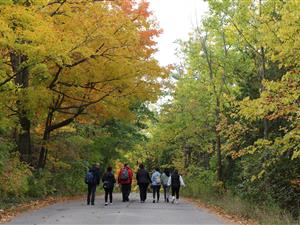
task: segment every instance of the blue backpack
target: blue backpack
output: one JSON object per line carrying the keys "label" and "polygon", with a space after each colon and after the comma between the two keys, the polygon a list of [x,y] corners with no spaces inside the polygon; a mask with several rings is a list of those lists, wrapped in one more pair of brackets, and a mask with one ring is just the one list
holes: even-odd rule
{"label": "blue backpack", "polygon": [[85,177],[85,183],[88,184],[94,184],[94,173],[92,171],[88,171]]}

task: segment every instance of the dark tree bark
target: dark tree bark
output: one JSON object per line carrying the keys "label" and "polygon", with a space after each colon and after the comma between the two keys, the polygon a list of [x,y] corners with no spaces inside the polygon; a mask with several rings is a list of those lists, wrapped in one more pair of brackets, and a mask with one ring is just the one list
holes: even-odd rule
{"label": "dark tree bark", "polygon": [[46,164],[47,154],[48,154],[48,150],[46,146],[46,143],[49,141],[50,137],[50,132],[49,127],[51,126],[52,116],[53,114],[50,112],[48,115],[46,122],[45,128],[43,136],[43,143],[41,147],[41,149],[39,155],[39,159],[38,163],[37,168],[44,168]]}
{"label": "dark tree bark", "polygon": [[[19,100],[15,103],[17,104],[19,123],[20,121],[21,130],[20,130],[16,140],[18,147],[19,153],[20,151],[21,160],[26,162],[31,164],[32,152],[31,135],[30,130],[31,126],[31,122],[27,115],[28,113],[24,108],[23,104],[24,103]],[[15,77],[14,81],[16,85],[20,87],[26,89],[29,85],[29,73],[28,69],[25,65],[21,65],[26,61],[26,57],[21,55],[19,55],[13,52],[10,55],[12,66],[13,72],[15,73]]]}

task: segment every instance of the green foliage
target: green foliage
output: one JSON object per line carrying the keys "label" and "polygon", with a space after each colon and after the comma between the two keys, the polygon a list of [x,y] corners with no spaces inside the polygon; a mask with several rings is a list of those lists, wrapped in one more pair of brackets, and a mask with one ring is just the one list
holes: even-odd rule
{"label": "green foliage", "polygon": [[[138,5],[131,1],[105,1],[97,3],[87,0],[90,4],[77,3],[75,12],[72,3],[66,2],[57,8],[56,2],[41,8],[46,1],[0,1],[0,143],[0,181],[1,200],[20,199],[27,197],[42,197],[52,194],[75,194],[84,190],[83,178],[87,168],[95,162],[100,162],[103,170],[107,166],[126,161],[133,165],[137,162],[143,162],[150,169],[156,166],[163,168],[177,168],[184,176],[187,186],[183,191],[188,196],[197,197],[225,208],[232,212],[247,218],[253,218],[264,224],[287,224],[293,221],[290,216],[299,217],[300,181],[300,104],[299,15],[300,5],[297,0],[283,1],[254,1],[208,0],[210,10],[199,26],[192,31],[187,41],[179,41],[180,53],[183,57],[182,66],[170,75],[177,80],[173,87],[169,87],[170,100],[159,108],[158,116],[149,110],[148,101],[155,101],[163,84],[158,78],[165,78],[165,72],[153,58],[154,48],[153,38],[160,32],[155,23],[150,19],[143,1]],[[44,170],[37,170],[20,161],[15,144],[26,130],[22,119],[29,119],[32,145],[41,146],[46,150],[48,160]],[[34,147],[32,154],[34,167],[41,151]],[[14,78],[19,76],[28,77],[27,82],[19,83]]]}
{"label": "green foliage", "polygon": [[28,196],[30,197],[37,198],[42,198],[52,194],[55,193],[55,189],[53,186],[53,175],[48,171],[44,170],[40,170],[35,172],[32,174],[34,175],[29,178],[29,184],[30,188],[28,192]]}
{"label": "green foliage", "polygon": [[207,170],[196,168],[191,168],[190,166],[189,170],[190,170],[188,174],[184,177],[185,182],[187,185],[182,191],[185,196],[200,198],[206,201],[210,201],[208,200],[212,198],[218,198],[216,197],[221,196],[223,191],[220,187],[221,184],[217,182],[216,175],[212,170]]}
{"label": "green foliage", "polygon": [[9,154],[10,150],[12,150],[14,146],[13,144],[7,141],[4,140],[6,139],[0,137],[1,144],[0,147],[0,174],[2,173],[5,167],[5,166],[8,162],[9,158]]}
{"label": "green foliage", "polygon": [[86,184],[84,183],[84,179],[87,168],[86,167],[86,163],[83,161],[76,161],[74,162],[70,162],[69,165],[70,165],[69,169],[63,169],[59,170],[54,173],[52,172],[53,179],[51,181],[55,190],[55,193],[65,195],[79,194],[84,192],[86,189]]}
{"label": "green foliage", "polygon": [[29,186],[28,178],[32,175],[32,173],[29,167],[25,164],[21,162],[20,163],[19,155],[17,154],[12,154],[3,167],[3,170],[0,177],[0,185],[1,197],[2,199],[11,198],[23,198],[26,194],[28,191],[30,187]]}
{"label": "green foliage", "polygon": [[[180,53],[183,57],[182,67],[178,68],[177,80],[171,100],[162,107],[158,123],[150,127],[151,138],[144,153],[151,165],[157,164],[169,167],[177,167],[186,177],[188,185],[184,192],[188,195],[197,196],[208,201],[214,199],[214,204],[218,204],[218,197],[222,202],[222,197],[232,199],[241,210],[233,209],[249,218],[257,216],[259,221],[263,221],[262,215],[251,209],[250,204],[264,205],[260,210],[280,213],[286,211],[289,216],[299,217],[300,166],[299,162],[300,98],[299,54],[295,53],[299,48],[299,22],[299,1],[229,1],[209,0],[209,14],[191,34],[188,41],[180,41]],[[266,219],[280,225],[280,219],[289,223],[281,215],[272,221],[271,216]],[[216,174],[221,181],[216,183]],[[194,173],[195,168],[199,168],[199,172]]]}

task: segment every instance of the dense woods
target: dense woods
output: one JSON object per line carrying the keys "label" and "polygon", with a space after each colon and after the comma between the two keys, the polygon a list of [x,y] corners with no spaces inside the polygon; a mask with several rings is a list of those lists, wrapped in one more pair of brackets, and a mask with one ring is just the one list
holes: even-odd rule
{"label": "dense woods", "polygon": [[[182,63],[172,75],[176,87],[169,93],[173,98],[163,105],[159,117],[159,122],[150,127],[151,138],[146,147],[147,159],[150,165],[161,164],[167,167],[177,167],[190,179],[186,194],[196,196],[226,208],[237,207],[230,212],[238,213],[245,217],[257,219],[259,215],[266,217],[264,209],[257,209],[258,205],[274,210],[274,218],[270,218],[268,224],[289,224],[288,220],[277,222],[275,218],[280,217],[285,211],[299,218],[300,184],[299,106],[300,102],[299,50],[300,42],[299,30],[300,8],[299,1],[228,1],[209,0],[209,13],[191,33],[188,41],[179,41]],[[249,207],[243,207],[247,203]]]}
{"label": "dense woods", "polygon": [[[161,31],[149,11],[147,2],[123,1],[95,1],[91,0],[69,1],[8,1],[0,1],[0,103],[1,107],[0,118],[0,179],[1,203],[28,196],[37,197],[53,193],[76,193],[84,187],[82,178],[87,168],[91,163],[100,162],[105,166],[112,157],[116,157],[122,149],[129,149],[133,142],[143,139],[138,134],[140,119],[147,116],[146,103],[155,102],[163,85],[160,81],[166,77],[167,72],[152,56],[156,50],[154,39]],[[128,139],[128,135],[136,137]]]}
{"label": "dense woods", "polygon": [[[153,56],[156,50],[155,38],[162,32],[149,11],[147,2],[130,0],[100,1],[93,0],[13,1],[5,0],[0,3],[0,202],[9,203],[29,197],[40,197],[58,193],[69,194],[81,192],[84,188],[83,177],[87,167],[94,162],[100,162],[103,167],[126,160],[134,166],[138,162],[145,162],[147,167],[177,168],[185,176],[187,185],[186,194],[226,208],[235,207],[230,212],[268,224],[286,224],[299,222],[300,206],[300,73],[300,4],[298,0],[283,1],[279,0],[208,0],[209,11],[190,34],[189,40],[178,40],[181,64],[173,66],[171,71],[160,66]],[[267,220],[259,218],[268,216],[265,209],[275,213]],[[155,103],[160,96],[164,104],[154,106],[149,103]]]}

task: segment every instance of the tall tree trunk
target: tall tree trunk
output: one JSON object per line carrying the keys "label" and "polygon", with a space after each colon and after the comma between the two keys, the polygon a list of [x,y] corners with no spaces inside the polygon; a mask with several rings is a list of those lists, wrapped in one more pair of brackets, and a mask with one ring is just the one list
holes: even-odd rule
{"label": "tall tree trunk", "polygon": [[218,127],[220,120],[220,101],[218,97],[216,99],[216,108],[215,112],[216,120],[215,130],[216,142],[217,162],[217,177],[219,181],[222,181],[222,164],[221,147],[221,138],[220,133],[218,129]]}
{"label": "tall tree trunk", "polygon": [[[18,116],[21,128],[17,137],[17,143],[21,158],[21,160],[27,162],[27,163],[31,163],[32,152],[31,137],[30,129],[31,127],[31,122],[27,115],[28,113],[24,107],[23,103],[20,99],[15,103],[17,104],[18,112]],[[24,56],[19,55],[13,52],[10,56],[11,58],[12,67],[13,71],[16,75],[15,80],[14,80],[16,85],[24,89],[29,87],[29,73],[28,68],[21,64],[26,61],[26,57]]]}
{"label": "tall tree trunk", "polygon": [[[210,82],[211,82],[213,88],[213,92],[215,96],[216,101],[215,114],[215,122],[214,129],[216,140],[215,146],[217,155],[217,177],[219,181],[222,181],[222,167],[221,142],[221,138],[220,133],[218,129],[218,125],[220,121],[221,106],[220,99],[221,94],[222,94],[224,82],[225,82],[226,71],[225,70],[223,74],[222,85],[219,92],[216,87],[215,80],[214,82],[215,77],[213,69],[213,64],[211,58],[211,56],[207,47],[205,37],[202,41],[202,47],[204,52],[208,67],[209,71]],[[227,54],[227,52],[225,42],[225,36],[223,36],[225,54]]]}
{"label": "tall tree trunk", "polygon": [[46,164],[47,156],[48,152],[47,143],[49,141],[50,137],[50,127],[52,123],[53,113],[51,112],[49,112],[47,117],[42,141],[43,141],[40,151],[39,155],[39,159],[38,163],[37,168],[44,168]]}
{"label": "tall tree trunk", "polygon": [[[265,78],[266,68],[265,50],[263,46],[261,46],[260,49],[259,62],[260,60],[260,69],[259,67],[261,82],[261,92],[265,90],[265,88],[262,82],[266,77]],[[268,121],[265,117],[263,120],[263,126],[264,130],[263,132],[264,138],[268,138],[268,128],[269,126]],[[261,18],[262,14],[262,0],[259,0],[259,15]]]}
{"label": "tall tree trunk", "polygon": [[[265,88],[263,84],[264,83],[262,83],[265,78],[266,65],[265,58],[265,51],[264,47],[261,47],[260,56],[260,68],[259,72],[260,70],[261,86],[261,92],[265,90]],[[265,117],[263,120],[263,124],[264,132],[263,130],[264,138],[266,138],[268,137],[268,125],[269,127],[268,121]]]}
{"label": "tall tree trunk", "polygon": [[46,145],[46,144],[50,137],[50,133],[46,133],[48,134],[44,134],[43,141],[44,142],[42,146],[41,147],[40,153],[39,155],[39,159],[37,167],[43,169],[45,167],[47,158],[48,150],[47,146]]}
{"label": "tall tree trunk", "polygon": [[187,168],[191,162],[191,147],[186,144],[184,147],[184,164],[185,168]]}
{"label": "tall tree trunk", "polygon": [[43,143],[40,150],[39,159],[37,167],[40,168],[44,168],[46,164],[48,151],[47,144],[49,142],[50,138],[51,132],[55,130],[68,125],[74,121],[84,110],[85,108],[83,107],[77,110],[79,111],[69,118],[55,124],[53,124],[54,113],[57,108],[62,102],[64,97],[63,96],[59,96],[57,100],[54,104],[53,108],[50,107],[46,121],[44,131],[43,139]]}

